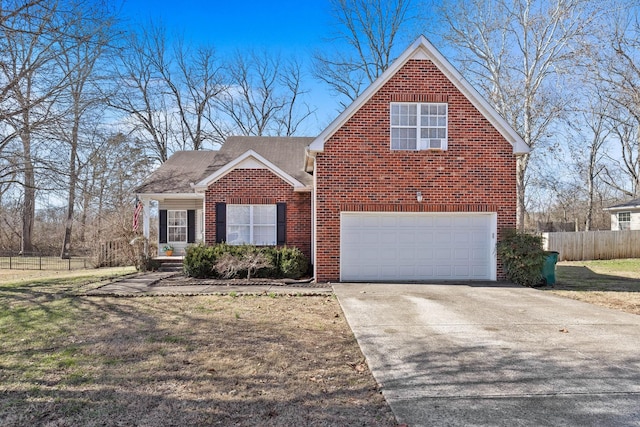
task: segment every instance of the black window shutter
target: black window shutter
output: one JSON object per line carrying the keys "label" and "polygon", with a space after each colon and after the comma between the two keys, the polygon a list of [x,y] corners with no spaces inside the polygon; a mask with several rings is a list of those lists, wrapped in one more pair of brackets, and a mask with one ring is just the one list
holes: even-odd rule
{"label": "black window shutter", "polygon": [[277,245],[286,245],[286,203],[277,203]]}
{"label": "black window shutter", "polygon": [[226,203],[216,203],[216,243],[221,243],[226,241]]}
{"label": "black window shutter", "polygon": [[167,210],[163,210],[165,209],[159,211],[159,243],[167,243]]}
{"label": "black window shutter", "polygon": [[195,243],[195,230],[196,226],[195,215],[195,210],[187,210],[187,243]]}

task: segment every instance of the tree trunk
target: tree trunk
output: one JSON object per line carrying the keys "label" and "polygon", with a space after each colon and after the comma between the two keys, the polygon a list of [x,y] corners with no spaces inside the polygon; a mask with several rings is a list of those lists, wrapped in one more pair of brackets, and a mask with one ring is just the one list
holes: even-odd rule
{"label": "tree trunk", "polygon": [[34,251],[32,239],[35,215],[35,199],[36,195],[35,182],[35,172],[31,156],[31,140],[29,130],[24,130],[21,134],[21,138],[23,146],[24,190],[23,213],[22,235],[21,244],[21,253],[26,254]]}
{"label": "tree trunk", "polygon": [[588,191],[588,204],[586,216],[585,227],[585,231],[590,231],[592,226],[593,211],[594,203],[594,194],[595,164],[594,166],[595,159],[592,150],[592,155],[590,159],[590,164],[589,168],[587,181]]}
{"label": "tree trunk", "polygon": [[71,139],[71,147],[69,167],[69,188],[67,204],[67,214],[65,224],[65,229],[61,254],[61,258],[68,259],[71,257],[71,248],[72,232],[76,187],[77,183],[76,166],[76,159],[78,144],[78,134],[79,118],[76,112],[76,117],[73,125]]}
{"label": "tree trunk", "polygon": [[90,197],[89,194],[91,194],[87,186],[87,182],[88,178],[84,180],[82,188],[82,202],[83,206],[81,218],[80,223],[81,228],[79,238],[80,242],[85,243],[86,239],[87,216],[88,214]]}

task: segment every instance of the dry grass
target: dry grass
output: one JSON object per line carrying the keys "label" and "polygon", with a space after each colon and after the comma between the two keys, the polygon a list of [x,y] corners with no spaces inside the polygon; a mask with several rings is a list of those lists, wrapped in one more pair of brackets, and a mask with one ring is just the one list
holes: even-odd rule
{"label": "dry grass", "polygon": [[46,280],[46,281],[71,278],[81,278],[94,280],[95,279],[99,280],[104,277],[112,277],[127,274],[135,273],[135,267],[115,267],[113,268],[106,268],[87,270],[59,270],[55,271],[49,270],[28,270],[6,269],[0,269],[0,286],[12,283],[23,283],[27,284],[31,283],[35,280]]}
{"label": "dry grass", "polygon": [[557,267],[557,283],[550,292],[563,296],[619,310],[635,314],[640,314],[640,259],[625,259],[619,260],[568,262],[560,262]]}
{"label": "dry grass", "polygon": [[55,426],[88,425],[114,426],[203,425],[274,426],[335,425],[393,426],[395,421],[364,361],[363,357],[334,297],[234,297],[230,296],[103,298],[81,296],[78,292],[90,279],[78,277],[38,283],[0,283],[0,425],[44,425]]}

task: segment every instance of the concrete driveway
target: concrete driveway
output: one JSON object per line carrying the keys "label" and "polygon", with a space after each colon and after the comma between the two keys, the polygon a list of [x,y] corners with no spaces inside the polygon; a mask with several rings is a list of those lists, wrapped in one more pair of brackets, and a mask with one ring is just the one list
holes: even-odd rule
{"label": "concrete driveway", "polygon": [[333,289],[374,375],[399,422],[414,426],[640,426],[640,317],[563,298],[534,289],[496,285],[454,285],[336,284]]}

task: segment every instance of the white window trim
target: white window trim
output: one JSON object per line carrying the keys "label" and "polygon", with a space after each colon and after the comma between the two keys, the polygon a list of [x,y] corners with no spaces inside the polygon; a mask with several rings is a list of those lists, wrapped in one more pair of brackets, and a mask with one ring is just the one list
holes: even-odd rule
{"label": "white window trim", "polygon": [[[249,226],[249,242],[236,243],[228,242],[231,245],[237,245],[248,244],[266,246],[275,246],[277,243],[277,205],[255,205],[243,204],[229,204],[227,207],[226,233],[228,238],[231,232],[230,227],[241,225],[245,226]],[[257,206],[274,206],[273,229],[273,244],[262,245],[255,243],[254,228],[256,226],[269,226],[272,224],[255,224],[254,219],[254,208]],[[249,224],[232,224],[229,220],[229,209],[237,206],[245,206],[249,207]]]}
{"label": "white window trim", "polygon": [[[390,105],[389,115],[390,119],[390,146],[392,151],[420,151],[424,150],[441,151],[447,150],[448,146],[448,103],[440,102],[425,102],[421,103],[409,102],[392,102]],[[392,116],[393,106],[398,105],[416,105],[416,125],[392,125]],[[444,126],[434,126],[426,124],[422,125],[422,120],[421,107],[424,106],[445,106],[445,116],[446,122]],[[399,129],[416,129],[416,148],[394,148],[392,134],[394,128]],[[442,129],[445,129],[445,138],[432,138],[435,139],[440,139],[441,143],[440,147],[430,147],[427,142],[427,146],[422,146],[421,129]]]}
{"label": "white window trim", "polygon": [[[187,210],[167,210],[167,243],[186,243],[188,239],[188,217]],[[179,226],[171,225],[172,223],[171,218],[172,214],[179,213],[184,213],[184,219],[185,223],[184,226]],[[178,229],[183,227],[184,231],[184,240],[177,240],[171,239],[171,234],[170,229]]]}
{"label": "white window trim", "polygon": [[[617,212],[618,229],[621,230],[630,230],[631,220],[631,216],[632,216],[630,211],[627,211],[623,212]],[[628,220],[623,220],[625,221],[620,220],[620,216],[623,214],[627,214],[629,218]],[[622,224],[626,224],[626,227],[622,228]]]}

